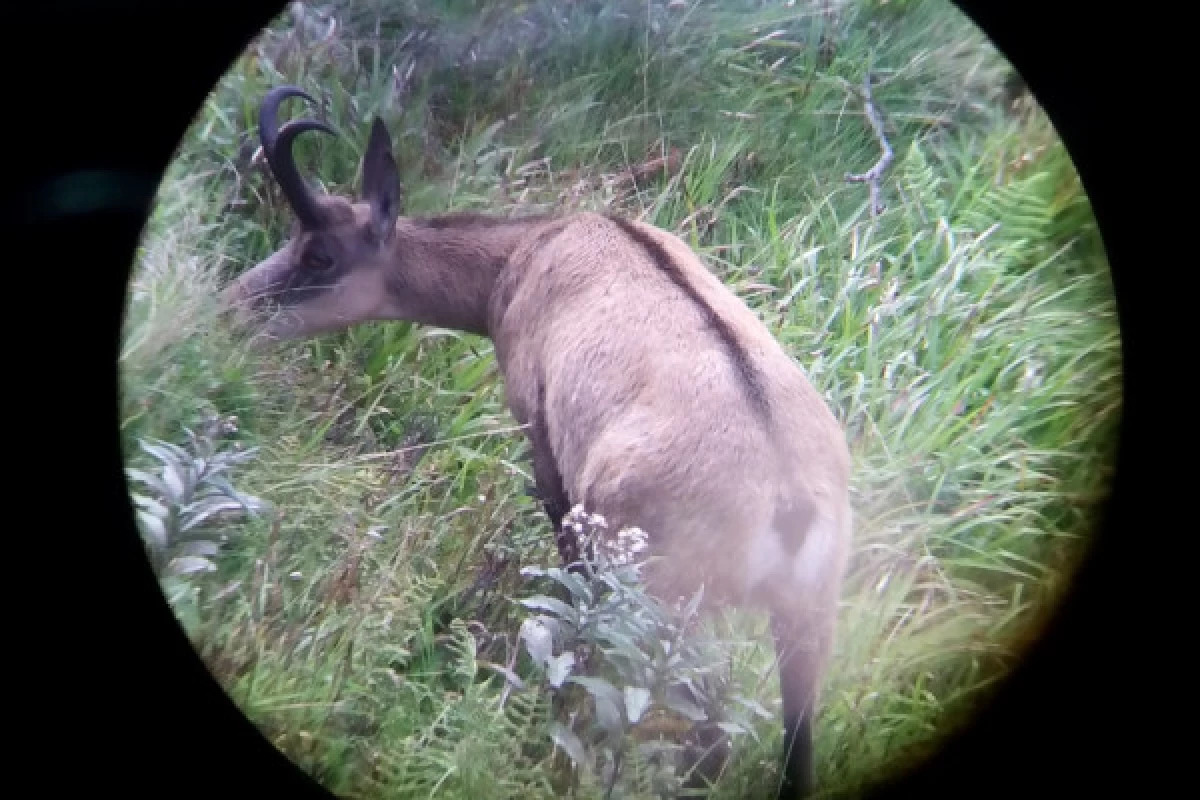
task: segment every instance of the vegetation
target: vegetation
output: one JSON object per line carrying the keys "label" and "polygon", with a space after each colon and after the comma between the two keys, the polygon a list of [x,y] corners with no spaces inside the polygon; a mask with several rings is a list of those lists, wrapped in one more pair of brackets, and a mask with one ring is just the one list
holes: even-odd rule
{"label": "vegetation", "polygon": [[[309,89],[342,136],[301,138],[297,160],[330,191],[352,192],[371,114],[380,114],[393,132],[411,215],[470,209],[505,213],[608,207],[681,233],[791,350],[845,424],[855,460],[856,549],[842,607],[840,637],[817,725],[818,782],[839,797],[924,753],[985,698],[1067,582],[1108,489],[1121,401],[1119,335],[1103,246],[1071,162],[1041,111],[1011,93],[1011,69],[969,22],[942,0],[605,2],[446,0],[296,4],[227,71],[179,148],[138,255],[125,324],[121,430],[150,553],[172,605],[206,663],[253,722],[292,759],[336,793],[356,797],[551,797],[574,783],[578,797],[642,797],[679,782],[666,753],[695,748],[705,724],[730,736],[732,752],[709,797],[766,796],[773,788],[782,733],[765,620],[743,613],[697,626],[684,609],[663,609],[637,592],[636,567],[599,561],[585,583],[562,576],[547,522],[532,498],[525,443],[508,413],[488,340],[410,324],[374,324],[267,352],[251,350],[216,318],[217,286],[282,244],[291,217],[256,153],[256,105],[268,87],[286,81]],[[880,158],[859,90],[868,70],[895,158],[881,185],[885,211],[872,215],[867,185],[845,181]]]}

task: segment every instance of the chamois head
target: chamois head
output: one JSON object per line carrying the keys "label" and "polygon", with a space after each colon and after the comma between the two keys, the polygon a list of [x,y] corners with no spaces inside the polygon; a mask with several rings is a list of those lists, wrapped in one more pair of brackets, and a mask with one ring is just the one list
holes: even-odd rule
{"label": "chamois head", "polygon": [[262,149],[271,170],[296,217],[289,242],[237,279],[224,293],[226,302],[244,312],[251,310],[272,310],[262,330],[271,339],[292,339],[343,328],[359,321],[395,316],[388,310],[387,271],[392,262],[402,194],[387,127],[376,116],[362,162],[362,185],[356,202],[339,197],[318,195],[307,186],[297,170],[292,149],[297,136],[309,130],[337,134],[325,123],[310,119],[294,120],[280,127],[277,118],[279,106],[287,98],[298,97],[314,102],[311,96],[297,87],[283,86],[269,91],[260,108],[259,129]]}

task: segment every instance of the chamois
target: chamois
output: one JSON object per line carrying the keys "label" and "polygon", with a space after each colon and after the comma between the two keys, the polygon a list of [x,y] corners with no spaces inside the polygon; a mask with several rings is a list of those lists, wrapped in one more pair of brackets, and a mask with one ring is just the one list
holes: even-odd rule
{"label": "chamois", "polygon": [[711,273],[679,237],[642,222],[596,213],[506,219],[469,213],[411,219],[401,215],[402,190],[387,128],[376,116],[362,162],[361,196],[355,201],[313,192],[297,172],[291,145],[301,132],[335,130],[311,118],[277,125],[279,104],[290,96],[315,101],[301,89],[283,85],[268,92],[260,107],[259,130],[263,154],[295,216],[293,234],[282,248],[240,276],[223,291],[224,302],[245,321],[252,310],[272,309],[258,329],[269,340],[293,339],[345,328],[367,320],[406,320],[490,337],[505,383],[508,407],[531,441],[535,487],[555,530],[561,558],[570,564],[578,551],[561,521],[575,503],[605,517],[612,531],[633,525],[645,531],[660,568],[646,572],[648,589],[670,602],[703,584],[708,609],[726,603],[767,609],[779,661],[785,740],[784,796],[805,795],[813,790],[812,723],[819,686],[831,649],[838,601],[851,540],[850,455],[843,431],[826,403],[756,315]]}

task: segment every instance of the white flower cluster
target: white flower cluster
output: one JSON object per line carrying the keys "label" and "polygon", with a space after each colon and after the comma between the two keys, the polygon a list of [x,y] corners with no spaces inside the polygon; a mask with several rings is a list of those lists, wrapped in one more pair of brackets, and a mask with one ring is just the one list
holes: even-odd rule
{"label": "white flower cluster", "polygon": [[586,532],[590,533],[594,531],[588,529],[607,529],[607,523],[603,516],[598,514],[588,514],[582,504],[576,504],[563,520],[563,525],[582,537]]}
{"label": "white flower cluster", "polygon": [[238,432],[238,418],[235,414],[224,418],[214,414],[206,417],[204,421],[211,435],[228,435]]}
{"label": "white flower cluster", "polygon": [[607,522],[601,514],[588,514],[580,503],[572,508],[563,521],[563,525],[581,537],[590,538],[611,562],[619,566],[631,563],[639,553],[643,552],[648,546],[648,535],[638,527],[623,528],[614,535],[608,532]]}

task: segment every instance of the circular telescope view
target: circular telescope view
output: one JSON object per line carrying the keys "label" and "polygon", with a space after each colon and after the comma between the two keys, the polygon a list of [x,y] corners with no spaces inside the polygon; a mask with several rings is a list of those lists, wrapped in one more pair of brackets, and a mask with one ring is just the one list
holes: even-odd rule
{"label": "circular telescope view", "polygon": [[337,796],[364,798],[851,798],[937,753],[989,700],[1051,619],[1103,513],[1113,477],[1122,397],[1121,339],[1105,248],[1079,177],[1047,114],[990,39],[948,0],[314,0],[291,3],[228,68],[189,128],[159,189],[130,283],[121,354],[121,429],[129,488],[149,564],[195,653],[248,721],[301,770]]}

